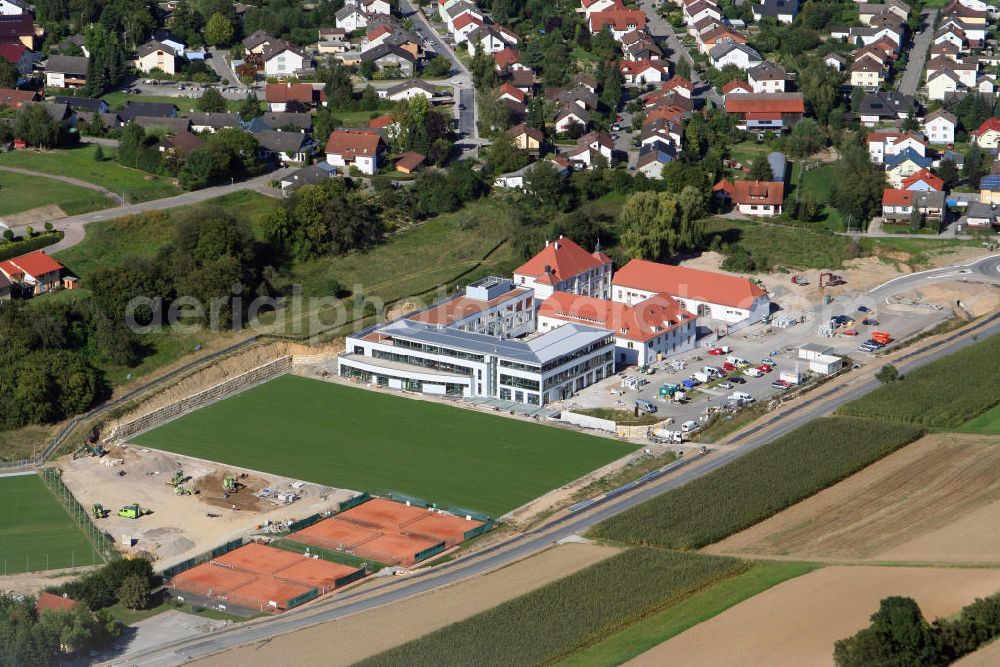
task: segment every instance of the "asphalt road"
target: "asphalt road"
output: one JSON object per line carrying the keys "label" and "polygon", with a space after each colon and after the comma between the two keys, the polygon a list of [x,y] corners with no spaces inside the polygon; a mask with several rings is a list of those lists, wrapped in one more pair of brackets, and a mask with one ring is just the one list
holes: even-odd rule
{"label": "asphalt road", "polygon": [[[870,374],[862,373],[841,383],[819,389],[722,443],[722,447],[694,465],[688,464],[675,473],[651,482],[632,492],[574,515],[568,515],[476,554],[393,581],[378,592],[360,589],[302,609],[289,611],[279,616],[229,627],[206,637],[193,638],[129,657],[127,663],[137,665],[175,665],[231,648],[347,616],[454,583],[527,557],[568,536],[585,531],[599,522],[708,473],[818,417],[831,413],[840,406],[873,390],[879,384]],[[905,373],[1000,331],[1000,312],[938,341],[919,343],[893,362]],[[873,289],[870,294],[877,297],[936,279],[941,280],[964,276],[1000,283],[1000,254],[960,267],[947,267],[895,279]]]}
{"label": "asphalt road", "polygon": [[914,95],[919,87],[923,76],[925,63],[933,36],[935,23],[938,10],[932,9],[922,16],[924,21],[922,29],[914,38],[909,54],[907,66],[899,82],[898,91],[905,94]]}

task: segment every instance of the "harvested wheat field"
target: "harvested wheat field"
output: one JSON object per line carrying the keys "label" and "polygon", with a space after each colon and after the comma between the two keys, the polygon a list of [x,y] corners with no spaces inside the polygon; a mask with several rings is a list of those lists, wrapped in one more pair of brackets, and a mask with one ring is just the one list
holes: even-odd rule
{"label": "harvested wheat field", "polygon": [[955,662],[953,667],[994,667],[1000,663],[1000,640],[994,640],[993,642]]}
{"label": "harvested wheat field", "polygon": [[847,479],[757,525],[706,548],[705,552],[751,556],[790,557],[803,560],[947,563],[1000,563],[1000,533],[993,529],[1000,521],[1000,437],[957,434],[936,434],[924,438],[896,452]]}
{"label": "harvested wheat field", "polygon": [[575,543],[560,545],[497,571],[438,590],[415,596],[401,602],[273,638],[268,643],[243,646],[199,661],[194,664],[242,667],[249,664],[307,664],[317,656],[324,656],[323,665],[349,665],[376,654],[483,611],[603,560],[619,552],[615,547]]}
{"label": "harvested wheat field", "polygon": [[787,581],[743,602],[648,651],[627,664],[637,666],[683,665],[687,667],[733,665],[757,665],[806,667],[812,665],[832,665],[833,643],[868,625],[870,615],[877,610],[881,599],[891,595],[909,596],[915,599],[928,619],[951,615],[975,599],[1000,590],[1000,570],[984,569],[880,567],[876,566],[833,566]]}

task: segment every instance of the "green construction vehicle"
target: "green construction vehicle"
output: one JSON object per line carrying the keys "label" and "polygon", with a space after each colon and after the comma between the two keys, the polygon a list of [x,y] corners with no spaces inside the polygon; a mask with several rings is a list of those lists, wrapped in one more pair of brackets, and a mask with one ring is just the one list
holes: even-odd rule
{"label": "green construction vehicle", "polygon": [[174,474],[172,478],[167,482],[168,485],[176,487],[185,481],[185,477],[184,473],[182,469],[178,469]]}
{"label": "green construction vehicle", "polygon": [[101,503],[95,503],[92,507],[92,514],[93,518],[98,519],[102,519],[106,517],[106,512]]}
{"label": "green construction vehicle", "polygon": [[192,495],[192,491],[189,487],[179,484],[175,488],[175,495],[182,495],[186,496],[188,495]]}
{"label": "green construction vehicle", "polygon": [[237,491],[235,478],[229,474],[225,474],[223,481],[223,491],[226,496],[231,493],[235,493]]}
{"label": "green construction vehicle", "polygon": [[107,452],[102,445],[95,443],[94,444],[84,443],[73,455],[73,459],[75,460],[85,456],[100,457],[104,456]]}
{"label": "green construction vehicle", "polygon": [[140,505],[136,503],[122,507],[118,512],[118,516],[131,519],[137,519],[147,513],[147,511],[143,510]]}

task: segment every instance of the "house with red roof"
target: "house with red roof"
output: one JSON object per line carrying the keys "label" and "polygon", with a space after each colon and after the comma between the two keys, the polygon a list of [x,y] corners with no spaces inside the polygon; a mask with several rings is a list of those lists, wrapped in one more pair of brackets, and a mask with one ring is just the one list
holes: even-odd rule
{"label": "house with red roof", "polygon": [[722,92],[724,96],[736,94],[749,94],[753,92],[749,84],[740,80],[734,79],[729,82],[723,87]]}
{"label": "house with red roof", "polygon": [[297,83],[285,82],[283,83],[266,83],[265,88],[265,99],[271,112],[302,111],[316,107],[326,99],[322,89],[315,89],[310,83]]}
{"label": "house with red roof", "polygon": [[536,300],[545,300],[557,291],[604,299],[609,298],[611,293],[612,261],[598,248],[590,253],[570,239],[560,236],[557,240],[547,241],[541,251],[514,271],[514,283],[519,287],[534,288]]}
{"label": "house with red roof", "polygon": [[39,593],[36,603],[36,611],[40,614],[46,611],[63,612],[71,611],[78,602],[66,596],[61,596],[46,592]]}
{"label": "house with red roof", "polygon": [[1000,119],[994,118],[989,118],[980,125],[981,126],[971,133],[971,138],[980,148],[989,149],[996,149],[1000,143]]}
{"label": "house with red roof", "polygon": [[925,168],[923,168],[902,180],[902,189],[912,191],[933,191],[940,192],[944,191],[944,183],[942,179]]}
{"label": "house with red roof", "polygon": [[377,172],[379,165],[379,158],[384,146],[381,136],[375,130],[336,130],[330,133],[326,146],[327,162],[333,166],[345,168],[354,167],[363,174],[373,175]]}
{"label": "house with red roof", "polygon": [[727,274],[665,264],[644,260],[633,259],[615,273],[612,284],[612,300],[631,305],[639,304],[658,294],[666,294],[673,298],[681,308],[700,317],[704,317],[729,324],[757,322],[770,313],[770,302],[767,292],[752,280]]}
{"label": "house with red roof", "polygon": [[688,99],[692,98],[694,85],[687,79],[678,75],[674,75],[671,79],[667,81],[661,86],[661,90],[666,93],[673,92]]}
{"label": "house with red roof", "polygon": [[642,85],[665,82],[669,77],[669,61],[645,60],[643,61],[622,61],[620,65],[623,78],[625,84]]}
{"label": "house with red roof", "polygon": [[758,181],[754,180],[740,181],[731,181],[724,179],[712,187],[716,198],[732,204],[741,214],[759,217],[772,217],[781,213],[784,193],[784,183],[776,181]]}
{"label": "house with red roof", "polygon": [[521,55],[519,51],[508,47],[498,52],[493,54],[494,62],[497,70],[501,72],[510,69],[517,69],[522,68],[527,69],[527,67],[520,62]]}
{"label": "house with red roof", "polygon": [[696,346],[696,316],[683,308],[675,299],[665,294],[658,294],[634,305],[570,293],[557,291],[542,302],[537,314],[538,330],[542,332],[551,331],[569,322],[602,328],[612,333],[615,339],[615,361],[619,368],[629,365],[647,365],[670,355],[686,352]]}
{"label": "house with red roof", "polygon": [[526,102],[526,95],[524,92],[508,83],[504,82],[498,89],[498,99],[502,100],[506,99],[523,104]]}
{"label": "house with red roof", "polygon": [[634,30],[645,30],[647,18],[643,10],[633,9],[627,9],[619,2],[612,8],[590,14],[588,20],[589,29],[593,35],[607,27],[616,41],[620,41],[625,34]]}
{"label": "house with red roof", "polygon": [[456,18],[453,23],[454,27],[452,32],[455,44],[457,45],[465,42],[470,34],[485,24],[484,20],[480,17],[470,13],[464,13]]}
{"label": "house with red roof", "polygon": [[0,105],[6,106],[13,109],[19,109],[26,103],[37,102],[39,98],[37,91],[31,90],[20,90],[16,89],[0,88]]}
{"label": "house with red roof", "polygon": [[581,7],[576,10],[579,12],[585,14],[585,18],[589,18],[591,14],[613,8],[617,4],[618,0],[581,0]]}
{"label": "house with red roof", "polygon": [[64,267],[41,250],[33,252],[0,262],[0,274],[4,275],[11,284],[19,286],[22,291],[36,296],[56,290],[61,286]]}
{"label": "house with red roof", "polygon": [[770,131],[779,132],[789,129],[804,116],[804,102],[802,93],[794,93],[756,93],[733,95],[726,95],[725,106],[727,113],[738,115],[741,120],[738,127],[747,131]]}
{"label": "house with red roof", "polygon": [[946,206],[944,192],[928,190],[909,190],[885,188],[883,192],[882,201],[883,222],[888,224],[899,223],[907,223],[912,213],[916,211],[926,218],[932,220],[941,220]]}
{"label": "house with red roof", "polygon": [[0,44],[0,57],[15,65],[22,76],[29,74],[31,72],[33,64],[38,56],[34,52],[23,45],[18,43],[16,44]]}

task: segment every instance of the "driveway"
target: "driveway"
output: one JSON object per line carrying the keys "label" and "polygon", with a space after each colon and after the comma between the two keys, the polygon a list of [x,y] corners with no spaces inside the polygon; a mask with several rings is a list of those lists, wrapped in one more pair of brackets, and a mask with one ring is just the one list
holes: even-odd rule
{"label": "driveway", "polygon": [[938,10],[933,9],[922,15],[923,27],[913,40],[906,69],[899,81],[898,91],[908,95],[915,95],[917,90],[920,86],[924,71],[924,67],[933,36],[935,23]]}
{"label": "driveway", "polygon": [[223,49],[211,49],[206,61],[220,78],[223,82],[228,81],[232,84],[235,80],[235,76],[228,62],[230,51]]}
{"label": "driveway", "polygon": [[723,100],[713,87],[702,79],[698,73],[691,55],[685,47],[669,22],[657,13],[658,4],[650,0],[639,0],[639,6],[647,16],[647,28],[652,35],[661,40],[661,44],[666,46],[669,52],[671,62],[675,65],[679,58],[687,60],[691,68],[691,81],[695,89],[694,94],[695,98],[701,100],[704,107],[705,102],[710,101],[717,107],[723,106]]}

